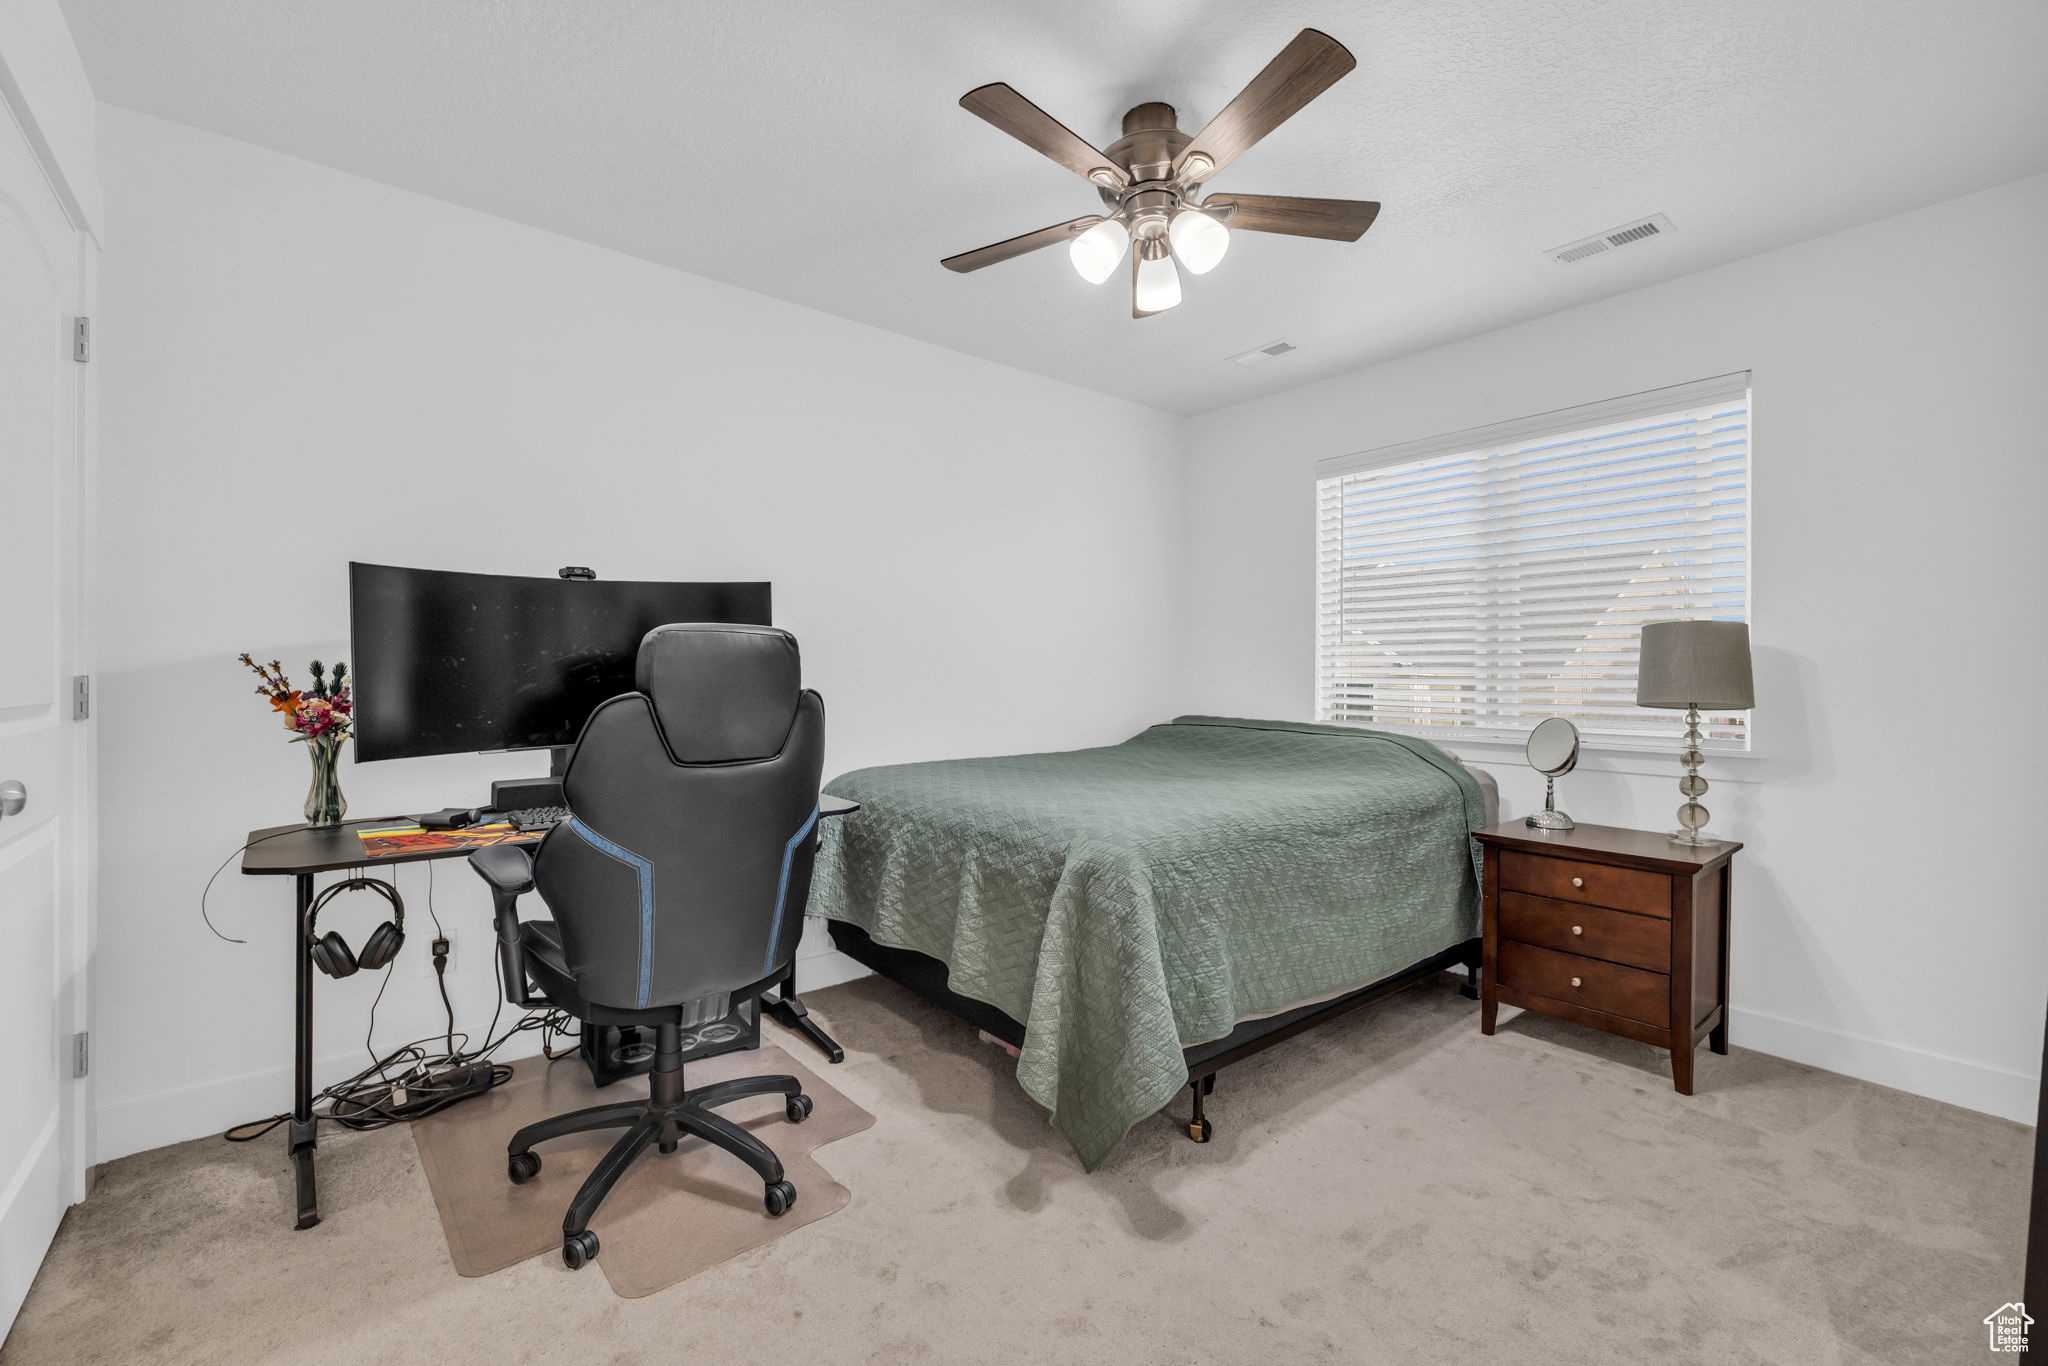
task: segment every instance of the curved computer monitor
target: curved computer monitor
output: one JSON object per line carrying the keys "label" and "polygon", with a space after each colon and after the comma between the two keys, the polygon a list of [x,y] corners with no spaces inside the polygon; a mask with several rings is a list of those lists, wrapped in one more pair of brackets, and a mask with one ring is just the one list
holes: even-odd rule
{"label": "curved computer monitor", "polygon": [[609,698],[632,690],[640,638],[656,626],[689,620],[771,625],[771,586],[764,582],[663,583],[543,578],[428,570],[350,563],[351,627],[355,707],[354,756],[358,762],[451,753],[558,748],[573,744],[592,709]]}

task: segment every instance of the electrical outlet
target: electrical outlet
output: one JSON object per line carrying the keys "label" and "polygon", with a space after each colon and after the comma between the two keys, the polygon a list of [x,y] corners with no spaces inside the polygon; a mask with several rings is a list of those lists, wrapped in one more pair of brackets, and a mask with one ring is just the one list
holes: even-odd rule
{"label": "electrical outlet", "polygon": [[445,956],[444,970],[452,972],[452,936],[444,934],[436,936],[425,944],[423,952],[413,946],[419,941],[409,941],[404,957],[412,963],[411,971],[418,979],[428,982],[434,981],[436,976],[434,961],[436,954]]}

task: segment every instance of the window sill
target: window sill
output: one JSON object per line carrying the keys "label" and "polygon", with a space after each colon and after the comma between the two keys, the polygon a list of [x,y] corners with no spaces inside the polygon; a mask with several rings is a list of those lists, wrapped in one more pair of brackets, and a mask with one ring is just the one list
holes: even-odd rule
{"label": "window sill", "polygon": [[[1680,775],[1677,744],[1638,744],[1583,737],[1575,771],[1629,774],[1677,780]],[[1523,741],[1469,737],[1455,739],[1423,736],[1470,764],[1526,766]],[[1751,765],[1767,756],[1754,750],[1703,750],[1710,782],[1750,783],[1762,780],[1762,772]],[[1724,761],[1732,761],[1738,766],[1732,770],[1722,766]]]}

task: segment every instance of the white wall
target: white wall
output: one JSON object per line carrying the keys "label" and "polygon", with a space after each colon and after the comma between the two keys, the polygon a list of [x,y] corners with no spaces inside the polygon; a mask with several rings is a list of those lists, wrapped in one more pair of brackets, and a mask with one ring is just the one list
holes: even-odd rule
{"label": "white wall", "polygon": [[[1205,711],[1302,717],[1312,713],[1314,461],[1745,368],[1753,371],[1755,729],[1762,757],[1709,763],[1715,827],[1747,842],[1735,878],[1732,1032],[1735,1042],[2031,1123],[2048,986],[2048,907],[2032,867],[2043,754],[2040,720],[2048,453],[2037,403],[2048,364],[2048,176],[1899,216],[1239,406],[1202,418],[1189,480],[1187,701]],[[1582,821],[1669,829],[1677,802],[1676,764],[1616,755],[1563,781],[1563,804]],[[1509,811],[1540,803],[1540,785],[1512,753],[1469,747],[1500,775]]]}
{"label": "white wall", "polygon": [[[348,559],[541,575],[575,562],[613,578],[768,578],[831,716],[827,773],[884,762],[1114,742],[1167,714],[1177,644],[1175,418],[120,109],[103,108],[99,136],[110,240],[98,337],[104,371],[98,639],[104,851],[97,1020],[102,1159],[274,1113],[290,1100],[290,883],[222,874],[210,900],[215,921],[248,945],[223,944],[200,925],[197,890],[251,828],[297,820],[308,764],[252,693],[236,653],[281,658],[292,671],[346,655]],[[351,815],[384,815],[482,799],[491,778],[544,771],[529,755],[386,762],[344,769]],[[480,1029],[494,1000],[487,898],[463,865],[437,874],[461,1023]],[[376,1020],[382,1046],[439,1029],[429,965],[425,870],[402,871],[414,936]],[[317,1055],[323,1082],[359,1065],[373,979],[320,983]],[[356,904],[332,920],[357,945],[376,917]]]}
{"label": "white wall", "polygon": [[[2044,757],[2026,702],[2044,664],[2038,608],[2045,445],[2026,411],[2048,355],[2047,177],[1884,221],[1186,422],[150,118],[103,106],[99,140],[110,236],[98,330],[103,388],[98,630],[103,850],[96,1023],[102,1158],[204,1133],[286,1104],[290,981],[288,886],[222,874],[214,918],[248,945],[223,945],[200,926],[194,890],[250,828],[294,819],[307,775],[232,660],[242,648],[302,664],[345,654],[347,559],[522,572],[590,562],[608,577],[769,577],[832,716],[830,771],[909,759],[1111,742],[1175,710],[1305,717],[1311,705],[1313,460],[1742,368],[1755,372],[1755,612],[1761,757],[1713,764],[1715,825],[1741,839],[1733,985],[1737,1042],[2020,1119],[2033,1116],[2048,930],[2017,853],[2029,847],[2025,785]],[[478,798],[490,778],[536,771],[535,758],[462,756],[348,768],[352,815],[396,813]],[[1566,802],[1581,819],[1662,828],[1676,803],[1675,764],[1610,754],[1566,780]],[[453,935],[458,1020],[480,1028],[493,1003],[486,901],[461,865],[445,865],[435,902]],[[320,983],[322,1080],[357,1066],[373,982]],[[425,954],[404,957],[377,1020],[383,1046],[439,1027]],[[1513,756],[1472,746],[1518,812],[1539,792]],[[424,939],[425,871],[401,873]],[[372,914],[349,906],[335,923],[358,941]]]}

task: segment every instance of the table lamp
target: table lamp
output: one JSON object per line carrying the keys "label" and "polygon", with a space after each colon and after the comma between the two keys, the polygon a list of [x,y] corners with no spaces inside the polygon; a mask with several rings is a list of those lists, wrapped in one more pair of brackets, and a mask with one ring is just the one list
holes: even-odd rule
{"label": "table lamp", "polygon": [[1698,771],[1703,763],[1700,709],[1747,710],[1755,705],[1747,622],[1687,620],[1646,623],[1641,630],[1636,705],[1647,708],[1682,709],[1687,713],[1681,760],[1684,773],[1679,785],[1685,801],[1677,813],[1681,829],[1671,832],[1672,841],[1692,845],[1717,843],[1701,834],[1711,815],[1698,800],[1709,787]]}

